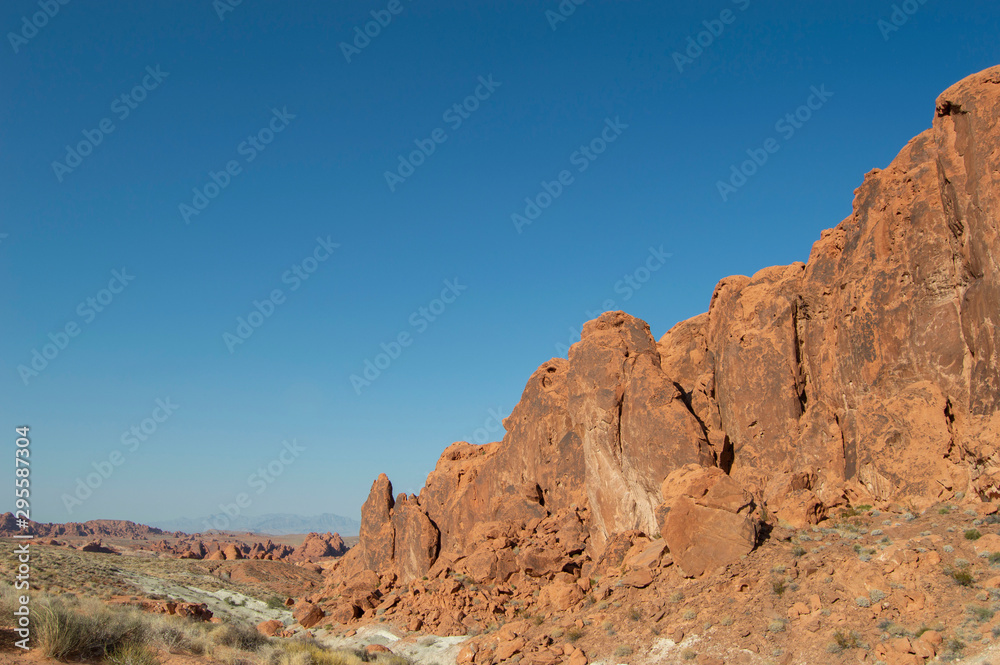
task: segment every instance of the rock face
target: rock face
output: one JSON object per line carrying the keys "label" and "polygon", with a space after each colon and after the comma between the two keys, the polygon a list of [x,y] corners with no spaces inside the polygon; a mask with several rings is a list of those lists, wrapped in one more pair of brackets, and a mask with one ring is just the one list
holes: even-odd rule
{"label": "rock face", "polygon": [[[818,522],[828,510],[848,502],[923,506],[957,497],[1000,498],[1000,365],[1000,227],[996,215],[1000,193],[1000,66],[961,81],[939,97],[932,128],[912,139],[887,168],[870,172],[856,191],[853,214],[817,240],[808,261],[720,280],[705,313],[676,325],[656,342],[645,323],[622,312],[609,312],[588,323],[567,358],[545,362],[530,378],[501,441],[481,446],[460,442],[446,448],[419,495],[393,499],[389,478],[378,477],[364,506],[360,543],[337,564],[327,585],[332,595],[347,600],[350,580],[363,570],[378,574],[366,602],[372,606],[393,594],[394,584],[456,572],[475,579],[545,582],[544,602],[560,609],[578,596],[566,586],[586,579],[588,571],[621,568],[626,554],[638,558],[662,533],[665,543],[646,554],[660,563],[635,569],[627,584],[639,589],[674,560],[687,575],[701,575],[737,560],[756,546],[758,518],[765,514],[797,526]],[[412,619],[437,628],[461,621],[459,607],[451,618],[439,611]],[[338,617],[365,616],[374,609],[344,600]]]}
{"label": "rock face", "polygon": [[727,277],[715,290],[708,313],[677,326],[658,341],[666,370],[683,388],[710,436],[732,448],[730,474],[760,496],[772,496],[780,517],[791,487],[800,494],[790,502],[790,516],[801,522],[817,504],[834,505],[845,491],[866,501],[909,501],[920,507],[962,491],[986,497],[1000,496],[993,455],[1000,427],[997,346],[1000,320],[997,263],[1000,258],[996,205],[1000,190],[996,181],[1000,142],[995,109],[1000,92],[1000,69],[993,68],[953,86],[938,98],[933,128],[914,138],[885,170],[870,172],[856,193],[853,214],[815,243],[808,263],[764,269],[752,277]]}

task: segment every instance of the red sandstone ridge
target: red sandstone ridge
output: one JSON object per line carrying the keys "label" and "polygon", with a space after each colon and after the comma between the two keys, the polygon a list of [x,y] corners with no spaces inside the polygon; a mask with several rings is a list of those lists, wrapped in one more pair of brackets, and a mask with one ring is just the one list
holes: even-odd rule
{"label": "red sandstone ridge", "polygon": [[[1000,498],[1000,468],[996,462],[1000,429],[1000,313],[998,198],[1000,194],[1000,66],[958,82],[938,98],[932,128],[912,139],[886,169],[869,172],[855,194],[854,213],[815,242],[808,262],[722,279],[713,293],[707,313],[678,324],[656,341],[645,323],[622,312],[609,312],[588,323],[567,358],[545,362],[529,379],[519,404],[506,421],[503,441],[481,446],[460,442],[447,447],[419,495],[393,497],[388,477],[378,477],[363,508],[360,543],[335,566],[325,594],[338,621],[391,609],[396,587],[410,582],[408,594],[420,599],[419,578],[443,579],[451,571],[520,589],[545,586],[538,598],[564,607],[576,603],[589,573],[642,560],[628,586],[650,584],[649,569],[675,562],[686,575],[705,575],[754,549],[762,510],[794,526],[818,522],[829,508],[849,502],[924,506],[965,496],[970,500]],[[412,603],[410,624],[455,633],[503,609],[502,591],[501,596],[475,611],[469,603],[450,613]]]}
{"label": "red sandstone ridge", "polygon": [[[180,532],[168,533],[157,528],[122,520],[93,520],[81,523],[72,522],[64,523],[45,523],[31,522],[31,529],[36,537],[59,537],[66,536],[120,538],[138,540],[154,536],[183,536]],[[0,517],[0,536],[10,536],[21,532],[13,513],[2,513]]]}

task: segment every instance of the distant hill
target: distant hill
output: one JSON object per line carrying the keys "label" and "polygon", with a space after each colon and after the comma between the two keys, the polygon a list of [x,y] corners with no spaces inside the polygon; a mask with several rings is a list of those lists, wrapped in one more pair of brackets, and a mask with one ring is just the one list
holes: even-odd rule
{"label": "distant hill", "polygon": [[[31,522],[31,531],[35,536],[50,537],[74,536],[85,537],[110,537],[115,538],[138,539],[164,535],[164,530],[129,521],[119,520],[98,519],[84,522],[50,523]],[[22,532],[13,513],[0,513],[0,536],[9,536]]]}
{"label": "distant hill", "polygon": [[[228,523],[224,530],[277,535],[287,535],[291,534],[337,532],[344,536],[357,536],[360,530],[360,521],[331,513],[326,513],[315,516],[304,516],[292,514],[266,514],[258,516],[239,516],[235,518],[226,518]],[[171,531],[180,531],[191,534],[214,530],[218,525],[226,523],[214,516],[196,518],[181,518],[151,523],[161,529]]]}

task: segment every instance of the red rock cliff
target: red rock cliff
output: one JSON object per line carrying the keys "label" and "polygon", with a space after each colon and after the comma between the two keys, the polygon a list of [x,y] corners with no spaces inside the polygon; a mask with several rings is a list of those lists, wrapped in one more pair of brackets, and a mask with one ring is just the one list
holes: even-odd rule
{"label": "red rock cliff", "polygon": [[[688,527],[667,524],[672,494],[684,494],[684,513],[731,525],[734,557],[754,545],[753,502],[764,502],[769,513],[796,524],[816,522],[829,507],[847,502],[904,502],[919,507],[963,493],[984,498],[1000,496],[997,456],[1000,395],[997,354],[1000,317],[998,197],[1000,193],[1000,66],[962,80],[939,97],[932,128],[913,139],[886,169],[871,171],[856,192],[853,214],[816,241],[807,264],[767,268],[750,277],[727,277],[716,286],[707,313],[676,325],[657,342],[646,324],[622,312],[610,312],[587,324],[568,358],[548,361],[532,375],[499,443],[477,446],[462,442],[448,446],[419,496],[393,498],[390,480],[381,475],[364,507],[360,544],[345,557],[333,577],[377,570],[383,586],[398,578],[405,583],[448,565],[505,580],[510,574],[579,576],[581,568],[598,561],[618,533],[636,530],[652,535],[663,530],[671,549],[699,552]],[[696,467],[718,467],[734,482],[718,485],[726,500],[712,499],[718,476],[697,476]],[[726,562],[716,558],[684,565],[694,571]],[[670,533],[684,533],[685,542],[670,543]]]}

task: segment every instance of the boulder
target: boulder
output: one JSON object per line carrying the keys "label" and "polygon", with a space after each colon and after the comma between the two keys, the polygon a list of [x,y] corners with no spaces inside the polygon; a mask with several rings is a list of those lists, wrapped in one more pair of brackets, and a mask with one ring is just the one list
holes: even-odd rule
{"label": "boulder", "polygon": [[686,575],[696,577],[714,569],[732,563],[753,550],[757,540],[757,522],[753,515],[755,504],[751,495],[719,468],[688,465],[674,472],[663,482],[666,521],[664,526],[663,537],[674,561]]}
{"label": "boulder", "polygon": [[293,607],[292,614],[295,620],[304,628],[311,628],[324,618],[325,614],[321,608],[310,602],[302,600]]}

